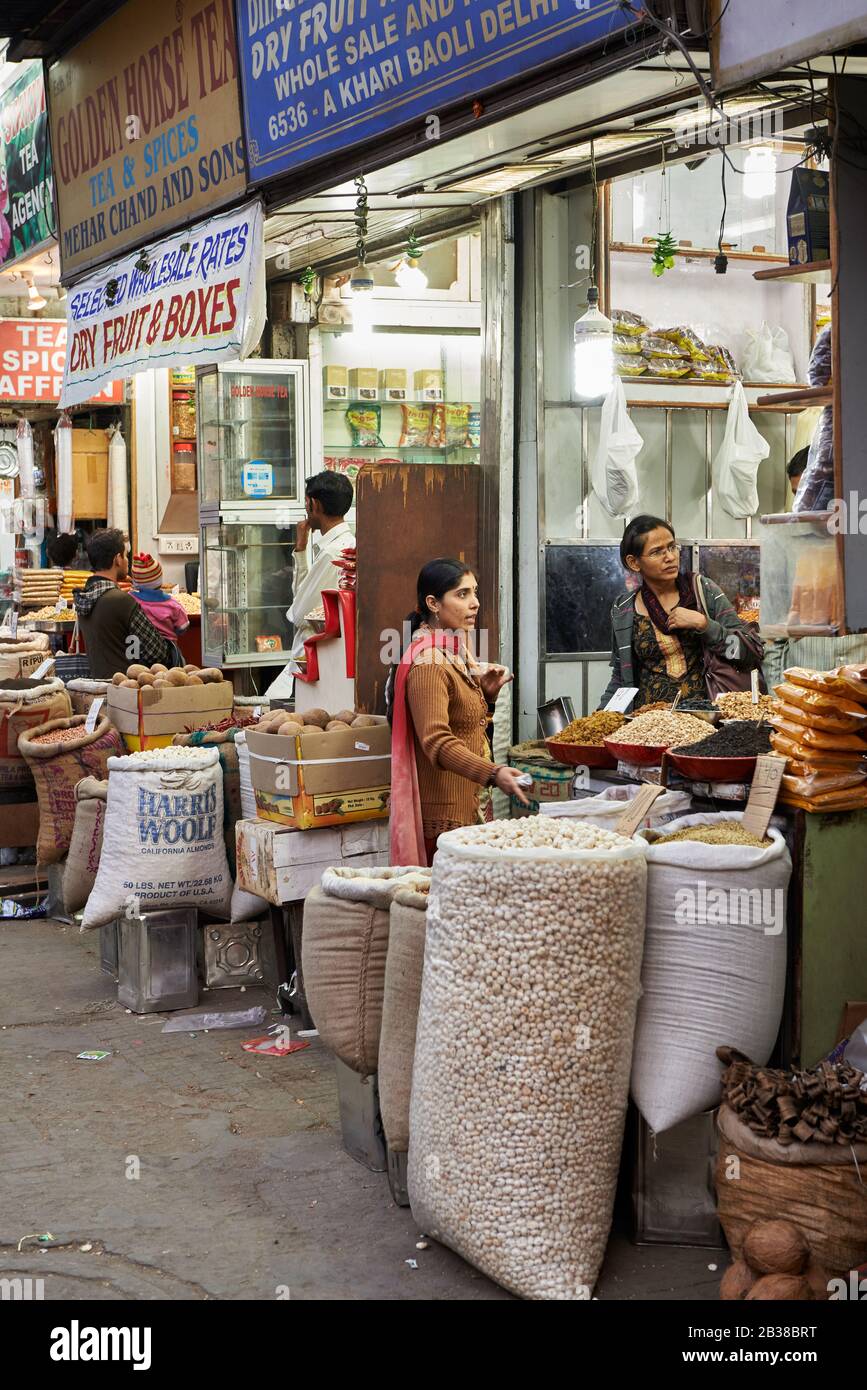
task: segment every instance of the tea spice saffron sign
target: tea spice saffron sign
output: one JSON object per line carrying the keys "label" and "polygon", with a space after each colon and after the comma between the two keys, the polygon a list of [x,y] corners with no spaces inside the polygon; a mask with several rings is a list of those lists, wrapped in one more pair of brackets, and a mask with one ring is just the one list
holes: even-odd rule
{"label": "tea spice saffron sign", "polygon": [[635,23],[635,16],[614,0],[418,0],[238,0],[238,29],[245,119],[251,182],[271,179],[422,118],[429,122],[455,101],[476,97],[554,61],[617,36]]}
{"label": "tea spice saffron sign", "polygon": [[240,119],[237,51],[232,0],[131,0],[49,69],[48,89],[62,268],[64,277],[110,260],[125,248],[139,244],[243,196],[246,186],[246,167]]}
{"label": "tea spice saffron sign", "polygon": [[42,63],[34,61],[9,66],[16,74],[0,93],[0,266],[5,266],[16,259],[28,255],[50,240],[54,232],[53,185]]}

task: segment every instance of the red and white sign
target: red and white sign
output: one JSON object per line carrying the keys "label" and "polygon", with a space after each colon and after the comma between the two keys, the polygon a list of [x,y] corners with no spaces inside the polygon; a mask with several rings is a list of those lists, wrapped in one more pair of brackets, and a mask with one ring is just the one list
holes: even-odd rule
{"label": "red and white sign", "polygon": [[[19,319],[0,319],[0,401],[21,402],[52,402],[60,399],[67,346],[67,325],[65,320],[23,318]],[[123,382],[115,379],[91,398],[96,402],[120,404],[123,400]]]}

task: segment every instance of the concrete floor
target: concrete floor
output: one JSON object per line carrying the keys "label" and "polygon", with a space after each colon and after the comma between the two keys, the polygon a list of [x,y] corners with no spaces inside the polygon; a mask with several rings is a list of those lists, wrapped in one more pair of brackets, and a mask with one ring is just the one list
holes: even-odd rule
{"label": "concrete floor", "polygon": [[[503,1300],[512,1297],[444,1247],[414,1248],[420,1235],[409,1210],[393,1206],[384,1175],[370,1173],[347,1156],[341,1147],[333,1064],[316,1039],[307,1051],[279,1059],[242,1052],[240,1043],[261,1030],[161,1034],[166,1015],[134,1016],[116,1003],[114,982],[99,972],[99,933],[83,935],[57,922],[0,921],[0,1277],[42,1277],[47,1300],[325,1299],[330,1300]],[[715,1251],[636,1247],[615,1233],[596,1292],[599,1299],[715,1299],[725,1258]],[[219,1008],[273,1003],[263,991],[219,991],[202,997]],[[77,1061],[76,1054],[91,1047],[111,1050],[104,1061]],[[46,1251],[27,1238],[48,1231],[54,1239]]]}

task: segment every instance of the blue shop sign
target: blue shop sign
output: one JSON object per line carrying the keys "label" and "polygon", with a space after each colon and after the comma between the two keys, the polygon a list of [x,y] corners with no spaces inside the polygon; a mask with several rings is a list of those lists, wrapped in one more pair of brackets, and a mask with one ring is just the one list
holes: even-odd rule
{"label": "blue shop sign", "polygon": [[618,0],[238,0],[238,36],[243,82],[243,101],[251,181],[257,184],[424,118],[432,139],[438,138],[438,114],[458,100],[484,95],[497,86],[621,33],[636,21]]}

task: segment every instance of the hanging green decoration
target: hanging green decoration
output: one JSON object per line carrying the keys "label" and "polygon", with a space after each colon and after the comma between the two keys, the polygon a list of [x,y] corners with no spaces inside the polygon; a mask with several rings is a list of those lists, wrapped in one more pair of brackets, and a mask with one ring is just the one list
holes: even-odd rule
{"label": "hanging green decoration", "polygon": [[678,245],[676,240],[670,232],[660,233],[653,239],[652,272],[655,277],[660,277],[665,271],[673,268],[675,264],[675,255]]}
{"label": "hanging green decoration", "polygon": [[312,299],[316,287],[317,275],[313,267],[309,265],[299,274],[299,282],[303,289],[306,299]]}
{"label": "hanging green decoration", "polygon": [[413,228],[408,235],[406,249],[405,253],[408,260],[415,262],[421,259],[423,252],[421,247],[418,242],[415,230]]}

